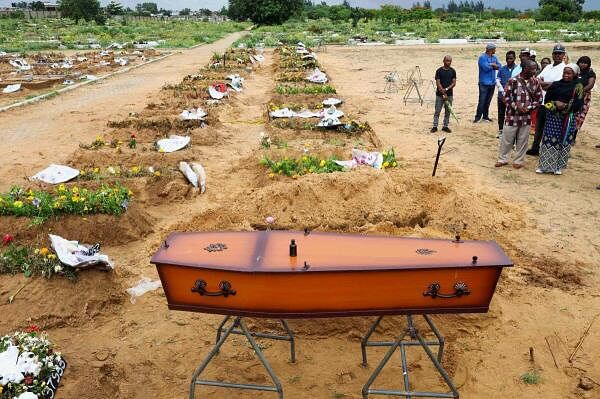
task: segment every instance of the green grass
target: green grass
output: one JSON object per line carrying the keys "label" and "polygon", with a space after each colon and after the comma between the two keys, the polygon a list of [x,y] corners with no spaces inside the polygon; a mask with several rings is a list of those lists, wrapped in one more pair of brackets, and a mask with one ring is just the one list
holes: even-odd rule
{"label": "green grass", "polygon": [[[433,43],[437,42],[442,38],[458,38],[487,39],[504,38],[509,41],[537,42],[543,39],[565,42],[576,41],[600,41],[600,32],[597,22],[585,21],[574,23],[552,22],[537,22],[532,19],[494,19],[480,20],[474,15],[469,18],[458,19],[450,21],[442,21],[436,18],[420,21],[408,21],[401,24],[383,20],[360,21],[355,28],[350,21],[332,21],[328,19],[300,21],[290,21],[282,25],[274,26],[263,26],[253,30],[251,34],[238,41],[252,47],[260,43],[267,47],[275,47],[280,42],[291,44],[301,41],[311,47],[320,42],[328,44],[344,44],[355,35],[367,36],[371,40],[393,44],[395,40],[421,38]],[[578,32],[573,35],[568,32]]]}
{"label": "green grass", "polygon": [[61,45],[70,49],[83,48],[88,49],[90,43],[97,43],[104,47],[114,42],[122,43],[137,41],[162,41],[160,47],[169,48],[185,48],[201,43],[211,43],[231,33],[245,29],[249,24],[235,22],[213,23],[187,20],[177,21],[144,20],[140,21],[124,20],[110,20],[104,25],[97,25],[93,22],[81,22],[77,25],[69,19],[35,19],[31,20],[15,19],[0,19],[0,50],[11,52],[17,52],[51,50],[59,49]]}
{"label": "green grass", "polygon": [[529,385],[535,385],[541,382],[541,376],[535,371],[530,371],[520,376],[521,377],[521,381],[526,384]]}

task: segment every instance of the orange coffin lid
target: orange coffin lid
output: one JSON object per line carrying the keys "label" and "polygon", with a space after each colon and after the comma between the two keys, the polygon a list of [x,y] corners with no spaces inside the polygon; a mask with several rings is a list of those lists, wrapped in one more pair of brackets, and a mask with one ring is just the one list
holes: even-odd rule
{"label": "orange coffin lid", "polygon": [[[221,270],[248,272],[292,272],[306,270],[311,272],[326,271],[352,271],[428,269],[462,267],[508,267],[514,265],[501,248],[493,241],[457,241],[438,239],[407,238],[350,234],[311,232],[307,234],[300,231],[257,231],[253,232],[206,232],[172,233],[150,261],[155,264],[165,264]],[[289,257],[289,248],[292,238],[297,244],[297,257]]]}

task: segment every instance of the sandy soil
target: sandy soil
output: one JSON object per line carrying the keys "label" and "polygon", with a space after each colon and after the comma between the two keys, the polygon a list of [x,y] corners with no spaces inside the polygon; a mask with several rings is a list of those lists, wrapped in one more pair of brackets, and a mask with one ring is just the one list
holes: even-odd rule
{"label": "sandy soil", "polygon": [[[202,196],[191,195],[180,177],[165,184],[142,181],[133,186],[137,198],[124,218],[71,219],[28,230],[26,222],[3,217],[1,231],[14,229],[22,240],[41,244],[48,229],[68,234],[69,238],[94,237],[117,262],[115,273],[85,272],[76,284],[60,279],[32,279],[12,305],[0,305],[3,333],[35,323],[46,329],[70,362],[58,398],[186,398],[190,374],[210,348],[219,316],[168,311],[163,291],[151,292],[132,305],[123,291],[143,276],[158,278],[148,260],[168,231],[263,228],[265,216],[275,216],[277,228],[304,228],[411,236],[452,238],[458,230],[465,238],[498,240],[515,262],[515,267],[504,272],[488,314],[434,317],[448,342],[444,363],[460,390],[461,398],[599,398],[600,385],[586,392],[576,386],[584,374],[599,383],[600,325],[596,324],[571,364],[566,361],[600,306],[598,215],[598,154],[600,111],[593,105],[567,170],[563,176],[536,176],[534,159],[528,158],[525,170],[494,169],[497,150],[496,125],[471,125],[476,102],[476,47],[330,47],[319,59],[345,103],[343,110],[370,122],[383,148],[395,147],[400,163],[399,168],[382,172],[366,168],[344,173],[269,179],[257,160],[264,154],[257,146],[260,131],[284,135],[292,152],[308,147],[317,151],[344,152],[356,145],[371,146],[360,137],[325,138],[308,131],[281,131],[266,125],[265,106],[276,94],[271,52],[266,65],[246,77],[246,90],[215,111],[220,123],[191,132],[195,145],[181,153],[162,156],[126,152],[109,160],[126,163],[128,155],[141,162],[171,165],[181,159],[200,159],[208,171],[208,191]],[[105,122],[149,111],[143,106],[160,98],[159,88],[166,82],[177,82],[206,62],[212,50],[235,40],[231,37],[211,46],[201,47],[136,71],[30,107],[0,115],[4,144],[0,150],[0,189],[5,189],[53,161],[79,165],[100,163],[109,152],[91,156],[77,148],[79,142],[90,142],[99,134],[112,134]],[[369,327],[370,318],[290,321],[297,336],[298,362],[292,365],[286,343],[261,341],[267,357],[282,381],[287,398],[360,398],[360,390],[385,350],[369,349],[370,367],[360,368],[360,338]],[[402,103],[402,94],[381,94],[387,70],[405,71],[418,64],[425,77],[432,76],[445,53],[452,53],[459,78],[454,107],[461,121],[448,136],[436,179],[430,176],[438,137],[429,133],[432,107]],[[209,369],[209,376],[246,382],[267,383],[268,378],[242,337],[234,337]],[[415,389],[435,389],[442,386],[420,351],[408,351]],[[377,379],[376,387],[401,388],[400,362],[395,362]],[[232,392],[214,388],[198,388],[207,397],[271,398],[273,393]],[[403,331],[402,317],[386,318],[377,336],[390,339]],[[23,276],[0,277],[0,297],[7,298],[26,280]],[[600,59],[600,49],[586,45],[573,48],[574,58],[582,53]],[[541,375],[540,383],[526,386],[519,377],[533,369]],[[256,321],[250,324],[259,330],[278,330],[275,323]]]}

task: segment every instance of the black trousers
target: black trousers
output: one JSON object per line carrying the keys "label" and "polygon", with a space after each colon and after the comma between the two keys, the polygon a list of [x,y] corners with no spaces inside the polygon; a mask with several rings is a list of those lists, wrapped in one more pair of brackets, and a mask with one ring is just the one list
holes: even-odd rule
{"label": "black trousers", "polygon": [[535,152],[539,152],[540,146],[543,136],[544,126],[546,118],[546,110],[545,106],[541,105],[537,110],[536,126],[534,138],[532,143],[531,150]]}
{"label": "black trousers", "polygon": [[506,110],[506,106],[504,102],[501,97],[499,97],[497,102],[498,106],[498,128],[500,132],[501,130],[502,132],[505,119]]}

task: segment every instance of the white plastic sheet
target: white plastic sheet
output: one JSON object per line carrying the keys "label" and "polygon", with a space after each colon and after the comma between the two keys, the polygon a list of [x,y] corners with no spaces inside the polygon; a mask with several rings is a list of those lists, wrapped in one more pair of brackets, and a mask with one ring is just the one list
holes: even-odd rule
{"label": "white plastic sheet", "polygon": [[78,176],[80,172],[76,169],[67,166],[61,165],[51,164],[50,166],[31,177],[31,180],[37,180],[42,181],[46,183],[53,184],[57,184],[66,182]]}
{"label": "white plastic sheet", "polygon": [[254,55],[254,59],[257,61],[261,63],[265,61],[265,57],[262,55]]}
{"label": "white plastic sheet", "polygon": [[199,188],[202,195],[206,189],[206,174],[204,169],[202,165],[195,162],[189,163],[182,161],[179,165],[179,169],[193,186]]}
{"label": "white plastic sheet", "polygon": [[17,346],[10,345],[5,351],[0,353],[0,386],[4,386],[10,383],[19,383],[24,380],[24,376],[18,368],[17,365],[19,350]]}
{"label": "white plastic sheet", "polygon": [[293,111],[288,108],[283,108],[270,112],[270,116],[273,118],[292,118],[296,117],[301,118],[309,118],[322,117],[322,114],[319,112],[313,112],[307,109],[304,109],[298,112]]}
{"label": "white plastic sheet", "polygon": [[157,142],[159,152],[164,152],[169,153],[177,151],[182,149],[187,146],[190,142],[190,136],[184,136],[172,135],[167,139],[162,139]]}
{"label": "white plastic sheet", "polygon": [[120,57],[121,58],[117,58],[114,60],[115,64],[117,64],[121,66],[125,66],[127,65],[129,61],[127,59]]}
{"label": "white plastic sheet", "polygon": [[104,270],[110,270],[114,269],[114,265],[106,255],[99,253],[92,255],[87,254],[88,248],[80,244],[76,241],[70,241],[56,235],[49,234],[52,246],[60,262],[71,267],[82,269],[93,268]]}
{"label": "white plastic sheet", "polygon": [[321,103],[326,106],[338,105],[342,103],[342,100],[335,98],[331,97],[326,99]]}
{"label": "white plastic sheet", "polygon": [[9,60],[9,64],[14,67],[18,69],[24,71],[33,69],[32,68],[32,66],[28,64],[26,60],[18,58],[17,59]]}
{"label": "white plastic sheet", "polygon": [[230,75],[226,77],[232,82],[228,83],[230,87],[231,87],[237,92],[238,92],[242,91],[244,82],[244,78],[243,78],[238,74],[233,74],[235,75]]}
{"label": "white plastic sheet", "polygon": [[18,84],[14,84],[6,86],[2,91],[3,93],[8,94],[16,92],[20,90],[21,89],[21,85],[20,83]]}
{"label": "white plastic sheet", "polygon": [[325,109],[321,112],[319,116],[323,118],[338,118],[338,119],[344,116],[344,113],[340,110],[339,110],[333,105],[332,104],[329,108]]}
{"label": "white plastic sheet", "polygon": [[135,286],[128,289],[126,291],[130,296],[130,303],[135,304],[138,297],[139,297],[150,291],[153,291],[163,286],[162,285],[160,280],[153,281],[146,277],[142,277]]}
{"label": "white plastic sheet", "polygon": [[207,113],[201,108],[196,108],[198,109],[184,110],[180,115],[180,119],[183,120],[204,120],[207,115]]}
{"label": "white plastic sheet", "polygon": [[329,118],[326,117],[321,120],[317,126],[322,127],[333,127],[341,125],[341,123],[339,119],[335,117]]}
{"label": "white plastic sheet", "polygon": [[227,94],[227,92],[222,92],[218,90],[213,86],[211,84],[208,89],[210,95],[213,99],[220,100],[226,96]]}
{"label": "white plastic sheet", "polygon": [[319,83],[323,84],[327,82],[328,80],[326,74],[322,72],[319,68],[315,68],[315,70],[310,75],[306,77],[307,80],[314,83]]}
{"label": "white plastic sheet", "polygon": [[383,162],[383,155],[379,152],[369,152],[362,150],[356,149],[352,149],[352,160],[344,161],[333,161],[337,164],[345,168],[350,169],[354,168],[360,165],[368,165],[374,167],[372,168],[381,169]]}

